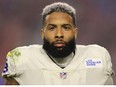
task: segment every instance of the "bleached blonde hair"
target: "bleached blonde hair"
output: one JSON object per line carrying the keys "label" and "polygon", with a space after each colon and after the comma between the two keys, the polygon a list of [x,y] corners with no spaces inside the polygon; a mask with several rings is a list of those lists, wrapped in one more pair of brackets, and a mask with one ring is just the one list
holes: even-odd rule
{"label": "bleached blonde hair", "polygon": [[48,5],[43,9],[42,16],[42,24],[44,25],[45,20],[46,16],[54,12],[63,12],[68,14],[72,17],[74,25],[75,26],[76,25],[75,21],[76,17],[76,11],[73,7],[66,3],[62,2],[55,2],[55,3]]}

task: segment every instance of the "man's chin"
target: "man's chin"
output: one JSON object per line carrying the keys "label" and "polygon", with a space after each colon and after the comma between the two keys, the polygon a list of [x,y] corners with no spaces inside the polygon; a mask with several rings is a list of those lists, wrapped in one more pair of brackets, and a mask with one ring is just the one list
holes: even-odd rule
{"label": "man's chin", "polygon": [[55,48],[59,51],[62,51],[63,49],[63,47],[57,47]]}

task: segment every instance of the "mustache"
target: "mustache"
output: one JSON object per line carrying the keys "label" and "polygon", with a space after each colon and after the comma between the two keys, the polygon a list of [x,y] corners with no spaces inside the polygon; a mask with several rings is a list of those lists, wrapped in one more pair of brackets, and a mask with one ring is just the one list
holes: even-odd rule
{"label": "mustache", "polygon": [[51,43],[68,43],[62,39],[62,38],[57,38],[56,40]]}
{"label": "mustache", "polygon": [[53,44],[66,44],[66,42],[65,41],[57,40],[58,41],[54,41]]}

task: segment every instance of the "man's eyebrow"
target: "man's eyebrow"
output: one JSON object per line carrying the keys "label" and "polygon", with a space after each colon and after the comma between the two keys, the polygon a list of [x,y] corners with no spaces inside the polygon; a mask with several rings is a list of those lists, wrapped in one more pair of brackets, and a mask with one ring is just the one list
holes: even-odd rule
{"label": "man's eyebrow", "polygon": [[53,24],[48,24],[48,26],[54,26],[55,27],[57,25]]}
{"label": "man's eyebrow", "polygon": [[[67,26],[72,27],[71,24],[63,24],[61,25],[62,27]],[[50,26],[56,27],[58,25],[54,24],[48,24],[47,27]]]}
{"label": "man's eyebrow", "polygon": [[72,27],[70,24],[64,24],[61,26],[67,26]]}

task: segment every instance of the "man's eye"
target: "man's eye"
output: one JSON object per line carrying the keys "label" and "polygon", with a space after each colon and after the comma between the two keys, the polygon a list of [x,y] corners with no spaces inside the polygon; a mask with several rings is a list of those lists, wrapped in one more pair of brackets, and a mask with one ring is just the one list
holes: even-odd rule
{"label": "man's eye", "polygon": [[65,31],[66,30],[70,30],[70,27],[66,26],[64,26]]}
{"label": "man's eye", "polygon": [[55,27],[48,27],[48,30],[52,30],[51,31],[55,29]]}

